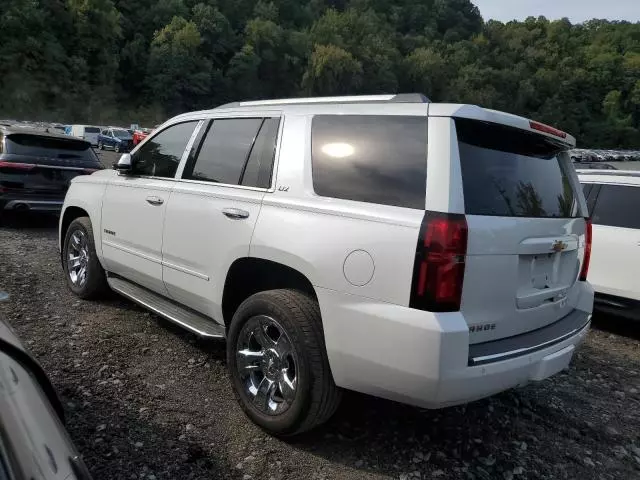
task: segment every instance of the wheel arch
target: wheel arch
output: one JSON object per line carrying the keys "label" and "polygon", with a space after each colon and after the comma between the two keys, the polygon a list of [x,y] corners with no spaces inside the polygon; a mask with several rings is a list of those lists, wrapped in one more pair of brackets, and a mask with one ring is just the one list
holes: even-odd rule
{"label": "wheel arch", "polygon": [[282,263],[264,258],[254,257],[243,257],[235,260],[228,269],[225,281],[222,298],[222,313],[225,326],[228,327],[235,312],[241,303],[253,294],[263,291],[277,289],[292,289],[305,292],[317,301],[317,295],[312,283],[306,275],[298,270]]}
{"label": "wheel arch", "polygon": [[60,222],[59,247],[61,254],[63,249],[64,239],[69,226],[74,219],[85,216],[90,217],[89,213],[84,209],[80,207],[76,206],[68,206],[64,211],[61,217]]}

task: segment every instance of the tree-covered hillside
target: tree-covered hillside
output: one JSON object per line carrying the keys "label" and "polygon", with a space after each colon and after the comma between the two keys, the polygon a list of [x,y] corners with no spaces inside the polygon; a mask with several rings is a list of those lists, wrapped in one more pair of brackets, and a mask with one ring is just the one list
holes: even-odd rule
{"label": "tree-covered hillside", "polygon": [[640,24],[594,20],[577,26],[565,20],[551,22],[542,17],[504,24],[493,21],[484,22],[477,8],[468,0],[3,0],[0,12],[0,116],[103,123],[136,121],[150,124],[182,111],[211,107],[232,100],[313,95],[395,92],[423,92],[435,101],[467,102],[529,116],[570,131],[578,137],[581,145],[596,147],[640,147]]}

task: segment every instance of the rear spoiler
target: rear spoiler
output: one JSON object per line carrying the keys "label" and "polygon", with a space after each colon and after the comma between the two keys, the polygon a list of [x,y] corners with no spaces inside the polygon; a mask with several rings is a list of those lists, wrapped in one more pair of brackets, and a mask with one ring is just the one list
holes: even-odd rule
{"label": "rear spoiler", "polygon": [[429,116],[444,117],[459,117],[510,126],[534,133],[543,135],[563,144],[570,148],[574,148],[576,144],[576,139],[571,135],[567,133],[548,125],[522,117],[504,112],[479,107],[474,105],[454,104],[430,104],[429,109]]}

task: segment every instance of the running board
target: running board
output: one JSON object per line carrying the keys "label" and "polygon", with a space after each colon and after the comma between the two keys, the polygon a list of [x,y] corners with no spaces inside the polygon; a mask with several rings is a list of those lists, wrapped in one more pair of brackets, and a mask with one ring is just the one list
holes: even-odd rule
{"label": "running board", "polygon": [[204,338],[225,338],[225,328],[215,322],[211,319],[178,304],[149,290],[122,278],[113,276],[109,276],[107,279],[109,286],[115,291],[138,304],[171,322],[176,324],[197,335]]}

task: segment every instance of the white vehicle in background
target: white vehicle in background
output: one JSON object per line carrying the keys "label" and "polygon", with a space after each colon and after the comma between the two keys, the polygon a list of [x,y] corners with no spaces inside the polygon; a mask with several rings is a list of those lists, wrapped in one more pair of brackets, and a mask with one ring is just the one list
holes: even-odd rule
{"label": "white vehicle in background", "polygon": [[589,279],[596,292],[596,304],[598,308],[631,319],[640,320],[640,281],[638,277],[640,270],[640,187],[640,171],[578,170],[580,180],[583,185],[593,226],[593,246]]}
{"label": "white vehicle in background", "polygon": [[589,330],[594,291],[586,280],[590,244],[585,198],[567,152],[576,141],[564,132],[517,116],[467,105],[431,104],[422,95],[384,95],[243,102],[178,116],[164,123],[111,170],[73,180],[61,214],[59,243],[67,286],[81,298],[92,298],[108,287],[200,336],[227,339],[227,363],[239,403],[252,420],[273,434],[290,435],[310,429],[331,417],[340,399],[339,387],[429,408],[461,404],[548,377],[567,367],[576,349]]}
{"label": "white vehicle in background", "polygon": [[81,138],[91,143],[92,146],[98,146],[98,136],[100,133],[100,128],[96,126],[84,125],[71,125],[70,131],[70,135],[76,137]]}

